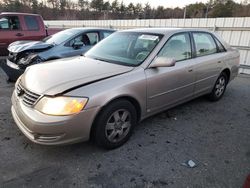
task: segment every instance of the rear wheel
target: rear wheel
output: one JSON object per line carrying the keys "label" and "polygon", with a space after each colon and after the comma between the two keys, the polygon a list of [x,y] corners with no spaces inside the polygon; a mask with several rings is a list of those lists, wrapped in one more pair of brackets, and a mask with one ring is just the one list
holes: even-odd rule
{"label": "rear wheel", "polygon": [[104,148],[109,149],[113,149],[118,147],[125,143],[128,140],[132,133],[132,131],[137,121],[137,115],[135,107],[128,101],[124,100],[120,100],[112,103],[103,109],[97,119],[95,129],[95,134],[94,138],[97,145]]}
{"label": "rear wheel", "polygon": [[223,97],[221,96],[223,96],[226,89],[227,84],[228,82],[228,78],[226,74],[227,73],[222,72],[216,81],[216,82],[212,91],[208,96],[211,101],[217,101]]}

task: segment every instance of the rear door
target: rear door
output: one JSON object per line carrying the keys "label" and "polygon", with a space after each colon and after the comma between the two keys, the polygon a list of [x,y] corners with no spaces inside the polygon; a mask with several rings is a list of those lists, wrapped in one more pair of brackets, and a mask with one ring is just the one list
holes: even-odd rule
{"label": "rear door", "polygon": [[157,56],[162,57],[175,58],[176,62],[175,66],[171,67],[167,67],[149,68],[145,70],[145,72],[147,79],[147,112],[153,112],[161,110],[170,106],[188,99],[192,97],[194,90],[195,76],[193,72],[192,63],[192,54],[190,37],[189,33],[182,33],[176,34],[169,39],[163,47]]}
{"label": "rear door", "polygon": [[26,15],[22,16],[23,21],[25,24],[25,35],[22,37],[26,40],[40,40],[46,37],[46,32],[44,24],[41,17],[39,16],[29,15]]}
{"label": "rear door", "polygon": [[11,43],[18,40],[23,40],[24,32],[22,26],[21,27],[20,17],[15,15],[10,15],[6,16],[4,15],[0,17],[0,56],[4,56],[8,55],[7,46]]}
{"label": "rear door", "polygon": [[192,35],[194,44],[194,48],[196,57],[194,60],[194,69],[196,78],[195,91],[195,95],[201,95],[207,93],[211,91],[217,78],[221,71],[224,66],[223,58],[224,60],[226,53],[224,49],[223,51],[223,47],[219,48],[214,38],[210,33],[204,32],[192,32]]}

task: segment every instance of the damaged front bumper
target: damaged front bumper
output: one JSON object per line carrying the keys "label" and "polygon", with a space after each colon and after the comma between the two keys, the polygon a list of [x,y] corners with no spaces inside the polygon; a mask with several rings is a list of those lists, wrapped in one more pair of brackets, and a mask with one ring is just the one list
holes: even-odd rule
{"label": "damaged front bumper", "polygon": [[21,75],[25,72],[24,71],[23,69],[19,69],[21,68],[16,64],[12,62],[8,59],[7,58],[6,62],[1,63],[1,67],[6,74],[7,74],[9,81],[16,81],[19,77]]}

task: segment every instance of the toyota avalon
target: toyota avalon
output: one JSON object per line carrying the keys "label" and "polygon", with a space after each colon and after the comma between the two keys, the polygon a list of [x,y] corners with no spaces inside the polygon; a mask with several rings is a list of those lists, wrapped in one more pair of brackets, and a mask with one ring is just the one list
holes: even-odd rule
{"label": "toyota avalon", "polygon": [[63,59],[28,67],[25,72],[17,81],[12,97],[12,115],[17,125],[27,138],[36,143],[47,145],[54,145],[74,143],[91,139],[99,146],[110,149],[118,147],[125,143],[129,138],[136,124],[147,117],[202,95],[207,95],[210,100],[215,101],[219,100],[223,95],[229,82],[237,76],[239,65],[239,52],[231,47],[215,34],[208,31],[194,29],[146,28],[121,31],[114,33],[107,38],[103,40],[81,57]]}

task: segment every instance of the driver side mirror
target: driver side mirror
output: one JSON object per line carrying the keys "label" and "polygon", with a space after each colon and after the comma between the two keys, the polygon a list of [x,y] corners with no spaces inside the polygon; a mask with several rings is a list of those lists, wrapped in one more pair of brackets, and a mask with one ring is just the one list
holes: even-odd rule
{"label": "driver side mirror", "polygon": [[149,66],[149,68],[165,67],[170,67],[175,66],[176,62],[176,60],[172,58],[164,57],[156,57],[153,61]]}
{"label": "driver side mirror", "polygon": [[80,41],[75,41],[73,45],[71,46],[75,49],[78,49],[82,47],[83,45],[84,47],[84,43]]}

